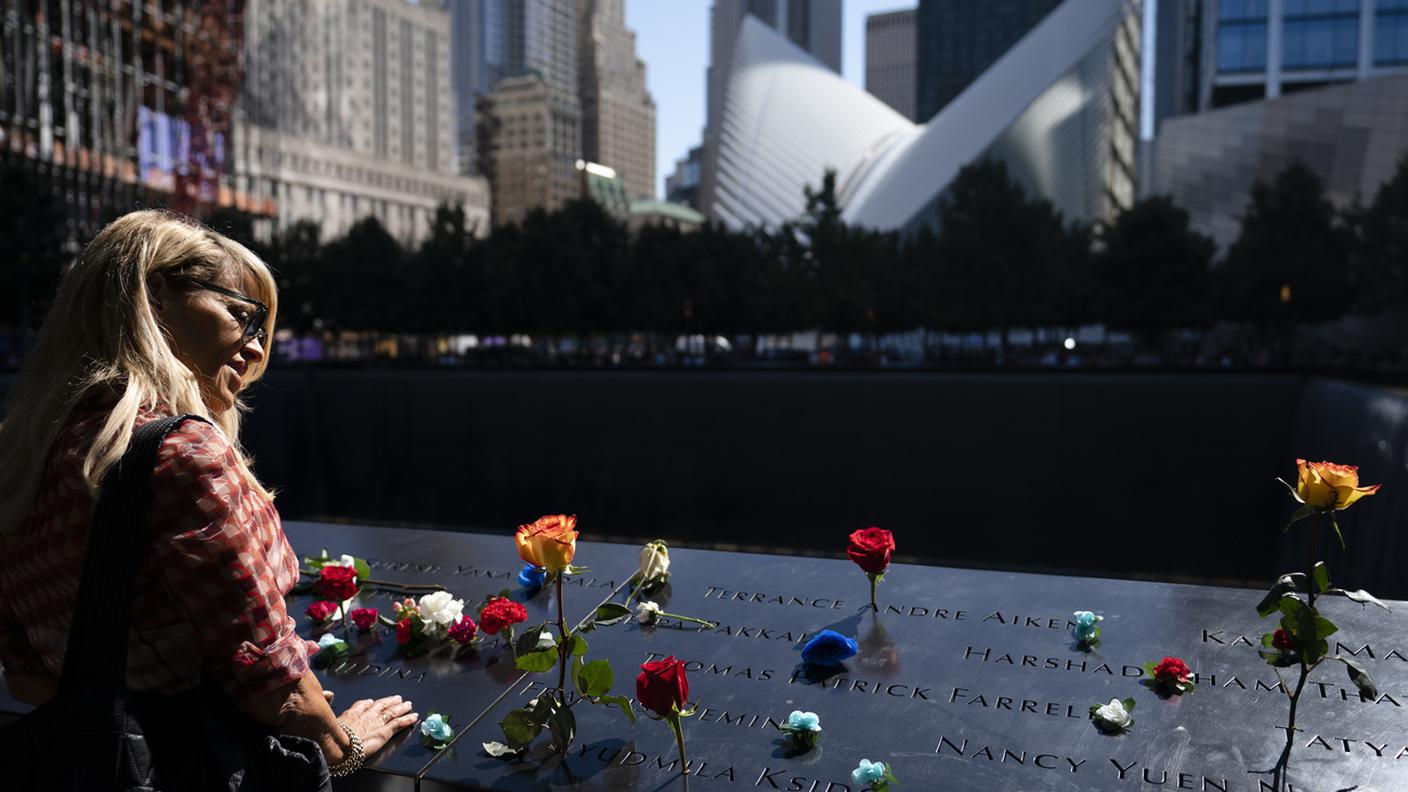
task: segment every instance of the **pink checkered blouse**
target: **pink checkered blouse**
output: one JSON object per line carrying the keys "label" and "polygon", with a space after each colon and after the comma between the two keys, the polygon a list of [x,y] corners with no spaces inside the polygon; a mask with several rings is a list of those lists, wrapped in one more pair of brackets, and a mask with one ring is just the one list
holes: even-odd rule
{"label": "pink checkered blouse", "polygon": [[[187,421],[167,437],[158,452],[149,518],[152,534],[150,549],[139,575],[128,662],[129,689],[175,692],[196,686],[205,672],[238,702],[302,678],[318,645],[300,639],[283,598],[298,580],[298,561],[283,532],[277,510],[240,476],[235,452],[220,430],[203,422]],[[8,674],[60,674],[94,505],[80,474],[83,458],[112,404],[108,401],[81,406],[56,441],[40,493],[20,531],[0,535],[0,664]],[[135,421],[137,427],[161,415],[144,409]]]}

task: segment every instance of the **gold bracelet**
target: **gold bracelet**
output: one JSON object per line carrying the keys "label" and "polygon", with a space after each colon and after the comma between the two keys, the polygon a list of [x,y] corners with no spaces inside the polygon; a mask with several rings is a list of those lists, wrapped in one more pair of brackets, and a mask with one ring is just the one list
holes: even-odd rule
{"label": "gold bracelet", "polygon": [[350,727],[339,719],[338,724],[350,739],[350,749],[345,754],[341,762],[328,768],[331,777],[343,777],[348,776],[360,769],[363,765],[364,759],[364,747],[360,736]]}

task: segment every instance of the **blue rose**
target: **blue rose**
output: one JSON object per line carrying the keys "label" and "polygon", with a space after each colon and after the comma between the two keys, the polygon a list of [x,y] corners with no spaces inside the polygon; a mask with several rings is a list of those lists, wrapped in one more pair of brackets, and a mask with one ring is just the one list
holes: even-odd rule
{"label": "blue rose", "polygon": [[864,785],[876,783],[885,779],[886,765],[882,762],[873,763],[866,759],[861,759],[859,765],[852,772],[853,783]]}
{"label": "blue rose", "polygon": [[420,727],[421,733],[426,737],[436,742],[444,742],[450,740],[454,735],[454,728],[438,713],[432,713],[423,720]]}
{"label": "blue rose", "polygon": [[1073,613],[1075,621],[1074,636],[1078,642],[1087,643],[1098,637],[1100,630],[1098,623],[1103,620],[1103,616],[1099,616],[1089,611],[1078,611]]}
{"label": "blue rose", "polygon": [[517,577],[520,586],[527,589],[537,589],[542,588],[546,580],[546,570],[531,564],[526,564]]}
{"label": "blue rose", "polygon": [[802,649],[802,659],[804,663],[819,665],[839,665],[844,660],[857,654],[858,648],[855,640],[829,629],[825,629],[808,641]]}
{"label": "blue rose", "polygon": [[793,729],[818,732],[822,729],[819,724],[819,716],[812,712],[792,711],[787,719],[787,726]]}

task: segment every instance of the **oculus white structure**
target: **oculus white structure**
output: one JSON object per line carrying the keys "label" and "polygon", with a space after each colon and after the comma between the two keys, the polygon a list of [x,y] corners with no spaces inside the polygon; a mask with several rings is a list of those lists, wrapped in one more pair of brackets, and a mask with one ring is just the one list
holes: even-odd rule
{"label": "oculus white structure", "polygon": [[775,226],[802,215],[805,186],[818,186],[827,168],[837,171],[838,199],[846,222],[871,228],[908,230],[933,221],[936,203],[963,165],[989,157],[1002,161],[1030,195],[1049,199],[1068,219],[1105,219],[1134,200],[1139,71],[1140,5],[1132,0],[1066,0],[928,123],[916,124],[830,70],[766,25],[750,17],[740,29],[722,103],[712,177],[702,201],[706,213],[732,227]]}

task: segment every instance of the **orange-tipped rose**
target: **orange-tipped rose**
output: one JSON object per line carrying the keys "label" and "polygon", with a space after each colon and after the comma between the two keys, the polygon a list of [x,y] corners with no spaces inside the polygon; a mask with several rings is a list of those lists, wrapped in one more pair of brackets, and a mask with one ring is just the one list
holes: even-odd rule
{"label": "orange-tipped rose", "polygon": [[553,573],[559,573],[571,563],[575,554],[575,545],[578,534],[575,529],[576,515],[545,515],[531,524],[521,525],[514,535],[520,556],[525,562],[545,569]]}
{"label": "orange-tipped rose", "polygon": [[1324,511],[1345,509],[1364,496],[1376,493],[1381,485],[1359,487],[1358,467],[1327,462],[1308,462],[1303,459],[1297,459],[1298,477],[1296,488],[1296,497],[1310,507]]}

